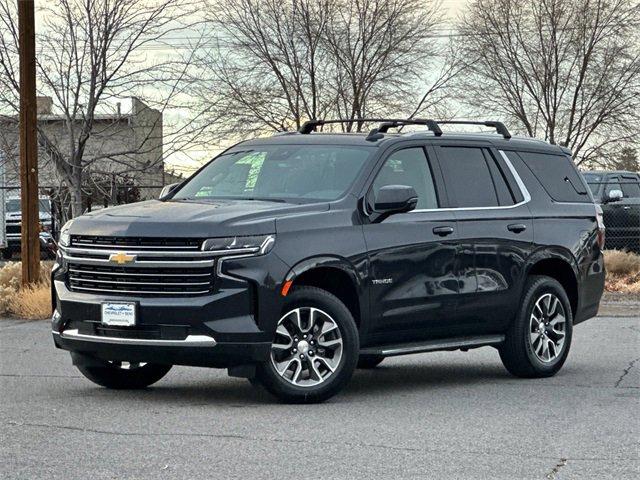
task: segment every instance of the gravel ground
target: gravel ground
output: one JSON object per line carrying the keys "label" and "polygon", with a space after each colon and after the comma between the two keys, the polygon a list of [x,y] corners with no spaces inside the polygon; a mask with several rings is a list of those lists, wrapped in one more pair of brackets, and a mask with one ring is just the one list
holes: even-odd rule
{"label": "gravel ground", "polygon": [[612,317],[599,317],[575,328],[571,354],[563,370],[551,379],[521,380],[507,375],[495,350],[486,348],[468,352],[434,353],[387,359],[376,371],[358,371],[346,391],[323,405],[297,406],[276,404],[266,393],[252,388],[247,381],[227,377],[225,371],[176,367],[155,387],[138,392],[110,391],[94,386],[75,371],[66,352],[54,350],[47,322],[0,321],[0,479],[159,479],[190,478],[260,479],[317,478],[329,479],[416,478],[494,479],[640,479],[640,305],[632,303]]}

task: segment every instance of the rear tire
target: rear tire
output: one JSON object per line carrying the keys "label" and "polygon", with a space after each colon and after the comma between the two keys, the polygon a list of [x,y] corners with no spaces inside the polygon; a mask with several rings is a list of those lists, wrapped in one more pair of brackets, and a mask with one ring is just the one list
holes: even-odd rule
{"label": "rear tire", "polygon": [[357,367],[359,369],[372,369],[377,367],[385,358],[384,356],[380,355],[360,355],[358,360]]}
{"label": "rear tire", "polygon": [[279,321],[269,360],[258,366],[256,378],[268,391],[282,401],[289,403],[316,403],[324,401],[338,393],[349,382],[358,361],[359,342],[358,333],[353,317],[347,307],[335,296],[321,289],[314,287],[299,287],[288,295],[284,310],[284,314]]}
{"label": "rear tire", "polygon": [[142,389],[155,383],[161,379],[168,373],[172,366],[170,365],[148,364],[129,369],[122,368],[116,365],[107,363],[104,367],[77,365],[78,370],[89,380],[98,385],[111,389]]}
{"label": "rear tire", "polygon": [[524,378],[539,378],[553,376],[559,371],[565,362],[569,352],[572,335],[572,326],[573,320],[571,306],[567,295],[561,284],[553,278],[545,276],[530,276],[526,282],[520,310],[508,330],[504,344],[499,349],[501,359],[506,369],[513,375]]}

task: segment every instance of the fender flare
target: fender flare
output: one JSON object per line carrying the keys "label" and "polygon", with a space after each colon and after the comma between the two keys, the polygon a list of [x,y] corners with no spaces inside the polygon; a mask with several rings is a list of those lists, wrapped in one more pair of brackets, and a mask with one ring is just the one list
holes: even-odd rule
{"label": "fender flare", "polygon": [[340,270],[347,274],[355,284],[356,288],[362,286],[363,281],[358,274],[355,267],[346,258],[334,255],[320,255],[305,259],[300,261],[290,268],[285,277],[285,282],[293,281],[302,274],[313,269],[324,267],[335,268]]}
{"label": "fender flare", "polygon": [[574,278],[575,284],[575,301],[574,322],[580,312],[583,299],[580,284],[581,277],[578,263],[576,257],[567,249],[562,247],[554,246],[539,249],[532,254],[525,265],[525,280],[534,266],[541,261],[550,260],[557,260],[561,261],[569,266]]}
{"label": "fender flare", "polygon": [[[287,274],[283,285],[295,285],[296,278],[305,273],[320,268],[333,268],[347,274],[354,286],[357,298],[356,301],[359,308],[359,327],[362,333],[368,324],[370,303],[369,305],[369,297],[366,293],[366,287],[365,280],[354,265],[346,258],[334,255],[319,255],[302,260],[291,267]],[[288,291],[288,286],[285,290]]]}
{"label": "fender flare", "polygon": [[562,247],[545,247],[537,250],[532,253],[527,260],[524,270],[526,277],[534,266],[541,261],[553,259],[563,261],[569,265],[577,281],[579,277],[579,270],[576,258],[570,251]]}

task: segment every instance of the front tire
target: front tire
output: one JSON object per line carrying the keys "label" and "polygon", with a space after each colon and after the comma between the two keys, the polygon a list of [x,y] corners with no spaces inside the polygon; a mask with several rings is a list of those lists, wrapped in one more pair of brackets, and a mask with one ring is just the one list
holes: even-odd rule
{"label": "front tire", "polygon": [[142,389],[155,383],[161,379],[168,373],[172,366],[170,365],[148,364],[133,364],[125,362],[117,362],[115,363],[105,363],[104,367],[77,365],[78,370],[89,380],[98,385],[111,389]]}
{"label": "front tire", "polygon": [[256,379],[271,393],[283,402],[294,403],[316,403],[324,401],[338,393],[350,380],[358,360],[359,343],[358,332],[353,318],[349,310],[338,298],[326,291],[313,287],[299,287],[288,296],[283,315],[279,320],[269,360],[258,366]]}
{"label": "front tire", "polygon": [[506,369],[513,375],[524,378],[537,378],[553,376],[559,371],[565,362],[569,352],[572,335],[573,320],[571,306],[567,295],[562,285],[553,278],[545,276],[530,276],[525,286],[524,294],[519,312],[508,330],[504,344],[499,349],[501,359]]}

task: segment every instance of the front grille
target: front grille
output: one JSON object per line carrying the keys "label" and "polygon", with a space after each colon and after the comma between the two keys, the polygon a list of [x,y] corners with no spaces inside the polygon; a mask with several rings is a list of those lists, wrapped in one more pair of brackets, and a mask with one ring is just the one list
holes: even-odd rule
{"label": "front grille", "polygon": [[190,295],[205,294],[210,292],[213,286],[214,277],[212,268],[193,268],[189,269],[175,268],[149,268],[141,269],[117,266],[98,267],[70,262],[68,266],[69,276],[69,286],[71,290],[84,291],[108,291],[114,293],[123,293],[167,294]]}
{"label": "front grille", "polygon": [[[158,296],[191,296],[208,294],[213,290],[215,277],[214,272],[215,261],[214,254],[199,250],[203,240],[191,239],[181,239],[81,236],[72,236],[70,247],[62,249],[68,268],[68,288],[73,291],[89,293],[94,292],[103,292],[115,295]],[[111,257],[121,253],[125,254],[127,264],[119,264]]]}

